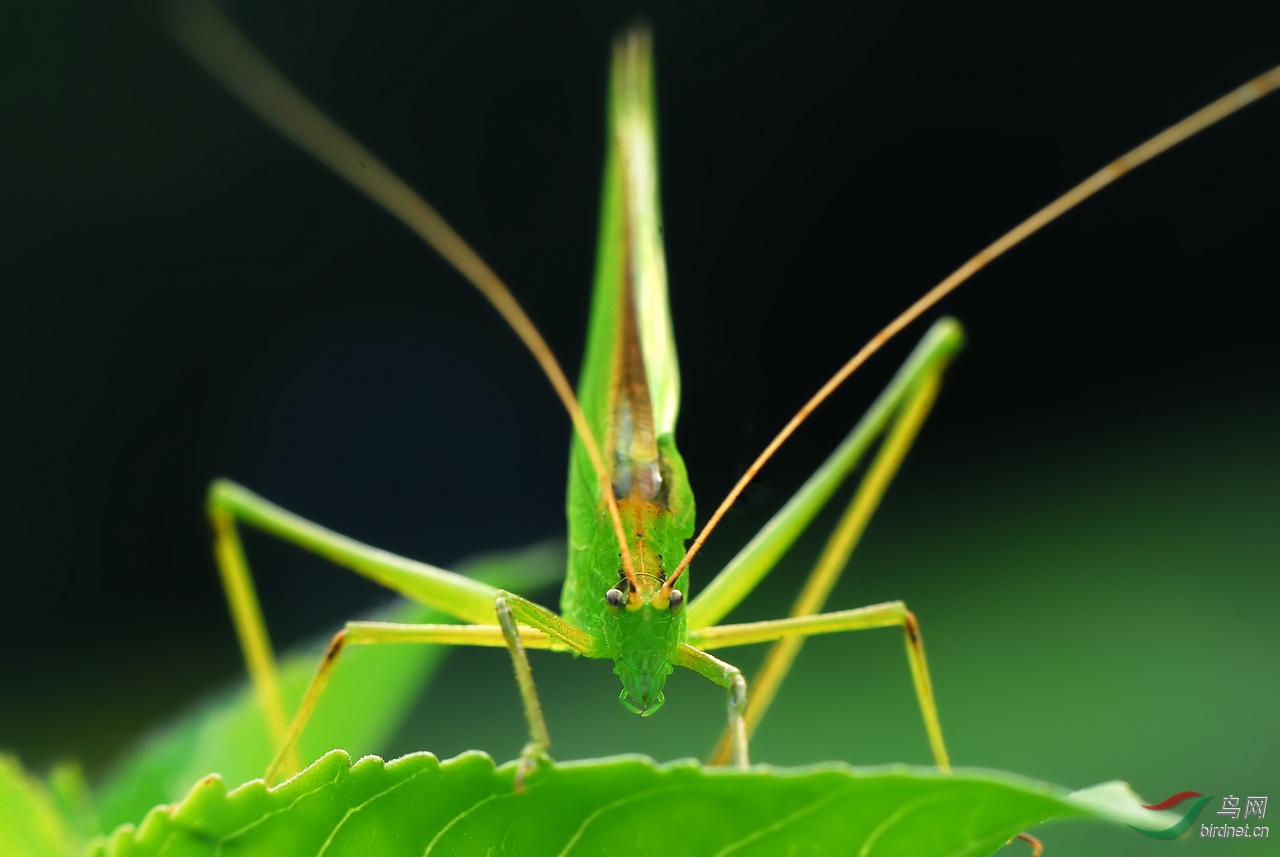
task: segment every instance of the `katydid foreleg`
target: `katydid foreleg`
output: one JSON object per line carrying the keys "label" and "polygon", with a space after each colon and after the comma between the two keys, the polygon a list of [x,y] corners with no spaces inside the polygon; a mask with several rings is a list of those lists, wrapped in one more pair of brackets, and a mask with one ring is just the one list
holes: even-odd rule
{"label": "katydid foreleg", "polygon": [[515,780],[516,790],[522,790],[524,779],[533,766],[546,757],[550,747],[550,740],[531,669],[519,629],[506,593],[501,593],[496,600],[495,608],[504,639],[511,656],[526,718],[530,728],[530,741],[523,749]]}
{"label": "katydid foreleg", "polygon": [[[496,603],[496,610],[512,660],[526,715],[530,728],[530,742],[523,750],[516,777],[516,788],[521,790],[525,777],[535,764],[546,757],[550,746],[550,741],[525,650],[526,635],[533,634],[561,644],[564,648],[589,657],[601,657],[605,655],[600,642],[546,608],[507,592],[501,592]],[[519,629],[518,622],[528,626],[523,630]]]}
{"label": "katydid foreleg", "polygon": [[747,682],[739,669],[686,642],[678,648],[675,664],[696,671],[716,684],[727,689],[729,693],[727,734],[731,737],[734,765],[745,770],[749,765],[748,739],[745,721],[745,714],[748,702]]}

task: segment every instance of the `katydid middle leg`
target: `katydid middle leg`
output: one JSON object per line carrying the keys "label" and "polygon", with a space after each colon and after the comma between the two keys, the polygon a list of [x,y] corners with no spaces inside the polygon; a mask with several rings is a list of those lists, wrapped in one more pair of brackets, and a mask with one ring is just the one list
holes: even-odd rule
{"label": "katydid middle leg", "polygon": [[[915,690],[936,764],[944,771],[950,771],[949,759],[943,741],[920,631],[915,617],[900,600],[851,610],[750,623],[720,626],[689,633],[689,644],[705,650],[739,645],[804,638],[816,634],[899,626],[904,630],[907,652]],[[730,732],[729,744],[736,757],[738,738]],[[718,753],[710,759],[710,764],[723,764],[728,760],[720,758]],[[748,717],[744,717],[744,730],[750,726],[747,722],[754,696],[747,706]]]}
{"label": "katydid middle leg", "polygon": [[294,748],[322,695],[343,652],[352,645],[405,644],[432,644],[507,647],[511,650],[530,726],[531,745],[540,744],[544,754],[547,743],[546,728],[534,695],[532,711],[529,704],[532,682],[524,647],[567,650],[567,644],[534,628],[521,631],[513,644],[507,628],[511,613],[502,593],[495,600],[495,612],[499,619],[498,625],[408,624],[377,622],[349,622],[330,641],[279,748],[264,776],[268,783],[274,781],[290,764]]}

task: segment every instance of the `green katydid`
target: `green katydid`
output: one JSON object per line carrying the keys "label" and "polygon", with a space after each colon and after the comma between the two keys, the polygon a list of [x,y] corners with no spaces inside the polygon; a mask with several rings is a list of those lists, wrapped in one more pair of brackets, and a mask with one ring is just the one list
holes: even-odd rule
{"label": "green katydid", "polygon": [[[524,649],[543,648],[612,659],[623,684],[622,702],[637,713],[651,714],[662,705],[664,680],[676,665],[693,669],[729,690],[729,725],[711,760],[747,765],[747,743],[807,635],[876,627],[903,627],[915,688],[935,760],[944,770],[948,764],[917,621],[900,601],[822,615],[823,605],[867,522],[919,430],[937,393],[945,367],[962,342],[959,325],[947,319],[936,323],[863,419],[812,478],[694,599],[675,586],[714,527],[762,465],[829,394],[886,342],[991,260],[1123,174],[1280,85],[1280,68],[1270,71],[1173,126],[1106,167],[998,239],[897,317],[840,369],[766,447],[685,551],[694,523],[693,499],[673,435],[679,403],[679,377],[667,303],[658,196],[652,67],[647,34],[634,30],[616,44],[610,91],[608,151],[590,332],[577,397],[539,333],[504,285],[439,215],[374,157],[296,92],[210,5],[192,5],[176,18],[177,33],[191,51],[253,110],[423,237],[490,300],[534,354],[575,424],[569,483],[570,560],[560,616],[530,602],[450,573],[361,545],[292,515],[236,485],[217,481],[209,493],[218,560],[248,667],[281,750],[267,773],[270,780],[295,763],[290,752],[345,645],[428,643],[506,647],[510,649],[531,733],[523,768],[545,755],[550,745]],[[336,636],[291,724],[280,701],[271,651],[235,527],[241,522],[305,547],[471,624],[416,626],[351,622]],[[716,625],[760,582],[846,478],[874,450],[873,460],[788,618],[743,625]],[[769,641],[775,641],[749,697],[741,671],[708,653],[712,649]]]}

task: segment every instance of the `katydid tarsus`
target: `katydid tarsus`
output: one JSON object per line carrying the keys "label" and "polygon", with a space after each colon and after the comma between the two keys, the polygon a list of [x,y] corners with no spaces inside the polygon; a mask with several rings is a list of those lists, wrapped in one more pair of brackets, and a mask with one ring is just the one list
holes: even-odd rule
{"label": "katydid tarsus", "polygon": [[[686,549],[694,530],[694,501],[673,436],[679,404],[679,377],[666,290],[654,125],[654,86],[649,37],[643,29],[631,30],[614,44],[606,160],[595,284],[586,354],[576,396],[554,356],[505,285],[427,203],[285,81],[211,4],[181,5],[173,25],[185,47],[250,108],[422,237],[489,299],[533,354],[563,402],[574,426],[569,479],[569,563],[560,614],[455,574],[365,546],[297,517],[232,482],[216,481],[208,494],[217,558],[248,668],[280,750],[267,773],[269,781],[297,765],[291,751],[345,646],[422,643],[505,647],[510,650],[530,730],[520,776],[551,747],[524,649],[553,649],[614,661],[624,706],[646,716],[662,707],[664,680],[676,666],[692,669],[728,690],[728,726],[710,760],[747,765],[749,740],[808,634],[886,627],[902,628],[918,702],[935,762],[949,768],[918,623],[901,601],[823,614],[824,604],[871,516],[929,413],[948,363],[962,343],[960,326],[947,318],[935,323],[872,407],[825,463],[740,552],[691,598],[689,563],[745,485],[819,404],[880,347],[997,256],[1138,165],[1280,86],[1280,67],[1261,75],[1138,146],[1040,210],[976,255],[891,322],[839,369],[767,446]],[[297,712],[290,719],[281,702],[271,650],[236,529],[238,523],[254,527],[333,560],[414,599],[448,612],[466,624],[411,626],[352,621],[335,636]],[[862,479],[787,618],[747,624],[718,624],[765,577],[852,472],[863,465]],[[775,643],[750,688],[741,672],[710,651],[760,642]]]}

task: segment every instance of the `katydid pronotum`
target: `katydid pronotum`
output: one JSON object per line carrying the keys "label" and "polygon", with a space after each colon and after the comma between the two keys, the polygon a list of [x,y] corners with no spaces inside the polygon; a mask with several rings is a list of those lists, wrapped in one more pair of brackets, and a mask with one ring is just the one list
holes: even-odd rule
{"label": "katydid pronotum", "polygon": [[[249,669],[280,749],[267,778],[295,765],[290,752],[345,645],[429,643],[507,647],[511,653],[531,732],[521,771],[547,754],[549,742],[524,650],[537,647],[611,658],[623,683],[622,703],[650,715],[662,705],[663,683],[675,665],[695,670],[729,690],[729,725],[711,760],[746,765],[748,741],[807,635],[876,627],[903,627],[915,689],[936,763],[949,767],[917,623],[901,602],[824,614],[822,608],[860,534],[926,417],[962,333],[947,319],[935,325],[864,418],[816,474],[697,596],[686,599],[688,563],[750,479],[811,412],[876,350],[988,262],[1126,172],[1280,85],[1280,68],[1251,81],[1124,155],[998,239],[897,317],[840,369],[770,443],[685,551],[693,530],[693,501],[674,441],[679,382],[669,316],[659,215],[651,65],[647,37],[639,30],[621,38],[615,50],[603,211],[590,335],[577,397],[541,337],[504,285],[433,209],[284,81],[210,5],[192,5],[176,16],[176,30],[188,48],[253,110],[415,231],[485,294],[534,354],[569,412],[575,428],[570,478],[570,564],[562,601],[563,617],[508,593],[355,543],[298,518],[233,484],[216,482],[209,495],[218,559]],[[351,623],[335,638],[291,724],[279,698],[271,652],[235,528],[240,523],[256,527],[334,560],[471,625],[409,626]],[[869,456],[863,479],[788,618],[746,625],[716,625],[758,584],[851,472]],[[742,673],[709,653],[716,648],[775,641],[749,696]]]}

